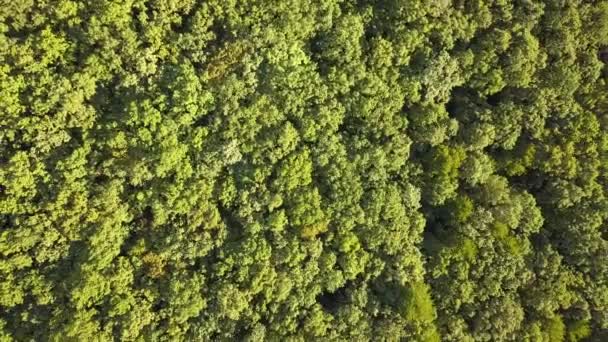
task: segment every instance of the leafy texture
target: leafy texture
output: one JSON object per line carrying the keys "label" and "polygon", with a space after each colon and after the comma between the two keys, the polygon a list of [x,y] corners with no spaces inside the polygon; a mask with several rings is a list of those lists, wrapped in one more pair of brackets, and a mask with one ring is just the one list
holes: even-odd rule
{"label": "leafy texture", "polygon": [[207,0],[0,0],[0,341],[263,341],[608,341],[608,4],[604,1],[323,0],[245,1]]}

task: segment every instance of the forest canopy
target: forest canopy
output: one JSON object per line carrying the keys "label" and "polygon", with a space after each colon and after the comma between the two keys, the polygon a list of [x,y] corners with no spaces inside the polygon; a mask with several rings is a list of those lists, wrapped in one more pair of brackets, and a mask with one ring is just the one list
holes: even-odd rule
{"label": "forest canopy", "polygon": [[585,0],[0,0],[0,341],[565,341],[608,341],[608,0]]}

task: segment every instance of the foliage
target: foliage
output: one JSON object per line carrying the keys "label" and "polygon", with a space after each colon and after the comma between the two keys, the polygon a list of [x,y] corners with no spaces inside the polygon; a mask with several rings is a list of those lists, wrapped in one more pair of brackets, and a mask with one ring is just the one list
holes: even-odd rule
{"label": "foliage", "polygon": [[94,340],[157,341],[308,341],[583,341],[608,340],[608,2],[602,1],[497,0],[489,1],[439,0],[286,0],[282,1],[170,0],[0,0],[0,341]]}

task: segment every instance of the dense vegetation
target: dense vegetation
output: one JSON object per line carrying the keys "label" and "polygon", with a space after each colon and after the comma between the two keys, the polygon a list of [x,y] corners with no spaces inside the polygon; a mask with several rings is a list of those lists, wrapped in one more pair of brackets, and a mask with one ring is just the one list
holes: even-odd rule
{"label": "dense vegetation", "polygon": [[0,4],[0,341],[128,341],[263,340],[286,341],[338,340],[417,341],[608,341],[608,2],[604,0],[248,0],[1,0]]}

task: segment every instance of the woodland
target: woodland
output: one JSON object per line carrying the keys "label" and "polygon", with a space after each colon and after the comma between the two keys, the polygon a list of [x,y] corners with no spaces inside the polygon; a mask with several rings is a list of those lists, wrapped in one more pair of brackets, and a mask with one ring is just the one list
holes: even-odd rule
{"label": "woodland", "polygon": [[427,342],[520,341],[543,342],[608,341],[608,0],[0,0],[0,341],[418,341]]}

